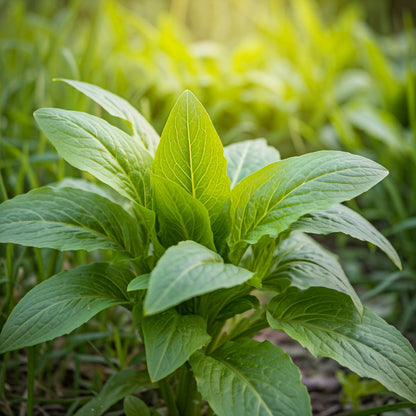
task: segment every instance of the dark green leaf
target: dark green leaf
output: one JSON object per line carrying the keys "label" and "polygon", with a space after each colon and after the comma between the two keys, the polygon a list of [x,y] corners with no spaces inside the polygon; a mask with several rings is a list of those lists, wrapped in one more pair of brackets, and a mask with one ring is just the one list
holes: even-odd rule
{"label": "dark green leaf", "polygon": [[143,318],[143,327],[144,339],[146,350],[146,360],[150,376],[153,381],[157,381],[169,375],[187,361],[193,353],[207,344],[211,338],[206,331],[206,323],[201,316],[193,315],[187,315],[181,316],[173,308],[163,313]]}
{"label": "dark green leaf", "polygon": [[95,193],[68,187],[43,187],[18,196],[1,204],[0,209],[0,242],[8,242],[37,247],[47,247],[62,250],[85,250],[108,249],[128,253],[132,258],[146,253],[148,242],[148,236],[146,230],[141,230],[133,217],[119,205]]}
{"label": "dark green leaf", "polygon": [[416,354],[410,344],[398,331],[368,309],[364,307],[364,313],[361,320],[350,298],[344,294],[325,288],[311,288],[303,291],[293,288],[274,298],[269,305],[268,319],[272,328],[282,330],[298,341],[314,355],[329,357],[337,360],[340,364],[349,368],[360,376],[374,378],[390,390],[411,401],[416,403]]}
{"label": "dark green leaf", "polygon": [[229,342],[214,352],[213,356],[207,356],[200,352],[195,353],[190,360],[191,365],[198,384],[198,389],[218,416],[291,416],[306,416],[312,414],[307,391],[301,382],[301,376],[299,370],[292,362],[289,356],[281,349],[266,341],[261,343],[248,339],[241,339],[235,342]]}
{"label": "dark green leaf", "polygon": [[306,214],[326,208],[332,205],[352,198],[367,190],[386,176],[387,172],[382,166],[365,158],[344,152],[330,151],[320,151],[280,161],[267,166],[242,180],[232,191],[231,204],[231,216],[233,225],[229,241],[231,246],[235,246],[241,242],[255,244],[265,235],[276,237],[300,217]]}
{"label": "dark green leaf", "polygon": [[144,305],[145,313],[149,315],[161,312],[190,298],[222,288],[240,285],[249,279],[253,274],[247,270],[230,264],[224,264],[223,259],[216,253],[199,244],[192,241],[184,241],[175,246],[169,248],[161,258],[151,273],[149,287]]}
{"label": "dark green leaf", "polygon": [[55,147],[59,154],[68,162],[79,169],[87,171],[114,189],[122,195],[144,206],[148,205],[150,196],[150,179],[149,174],[152,161],[152,156],[139,142],[124,132],[101,119],[85,113],[53,108],[43,108],[34,113],[35,118],[42,130]]}
{"label": "dark green leaf", "polygon": [[396,251],[385,237],[377,231],[375,227],[360,215],[347,207],[339,204],[337,204],[324,210],[315,212],[302,217],[297,221],[291,225],[291,229],[298,230],[309,233],[321,234],[325,235],[336,232],[341,232],[363,241],[368,241],[381,249],[389,256],[397,267],[401,269],[401,261]]}
{"label": "dark green leaf", "polygon": [[126,288],[129,282],[134,276],[132,272],[124,268],[112,266],[106,263],[96,263],[90,265],[80,266],[69,271],[62,272],[37,285],[22,298],[13,310],[5,324],[0,335],[0,353],[41,343],[69,333],[90,319],[99,312],[111,306],[127,303]]}
{"label": "dark green leaf", "polygon": [[335,256],[323,248],[311,238],[299,232],[293,232],[289,237],[281,242],[274,254],[275,260],[270,273],[263,281],[264,286],[273,290],[282,290],[282,285],[285,286],[284,280],[288,279],[293,286],[304,289],[314,286],[318,286],[330,288],[346,294],[351,297],[360,314],[363,312],[363,306],[357,294],[351,285],[342,268]]}
{"label": "dark green leaf", "polygon": [[126,416],[151,416],[150,410],[146,404],[140,399],[134,396],[126,396],[123,403],[123,408],[125,415]]}
{"label": "dark green leaf", "polygon": [[135,394],[151,389],[155,387],[150,381],[146,371],[139,371],[131,369],[125,369],[111,376],[105,384],[103,388],[98,395],[85,404],[74,416],[101,416],[113,405],[128,395]]}

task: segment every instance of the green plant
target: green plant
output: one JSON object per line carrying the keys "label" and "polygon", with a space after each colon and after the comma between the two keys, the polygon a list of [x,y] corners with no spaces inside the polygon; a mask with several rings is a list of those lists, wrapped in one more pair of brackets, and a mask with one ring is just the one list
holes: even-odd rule
{"label": "green plant", "polygon": [[[0,242],[63,250],[103,250],[112,254],[110,260],[87,264],[59,273],[37,285],[24,296],[11,313],[0,335],[0,353],[37,344],[71,332],[103,309],[120,304],[131,312],[138,332],[138,342],[145,342],[147,372],[127,368],[113,375],[99,395],[81,408],[76,415],[101,414],[124,396],[126,412],[143,411],[144,402],[129,395],[157,387],[171,415],[197,415],[214,411],[217,415],[311,415],[309,399],[297,368],[283,350],[268,342],[260,343],[249,338],[267,326],[286,332],[316,355],[331,357],[361,376],[376,379],[388,389],[412,402],[416,402],[416,355],[409,342],[395,329],[362,305],[336,259],[305,234],[343,232],[378,246],[400,267],[400,260],[390,243],[361,216],[339,203],[361,194],[385,177],[387,172],[383,167],[365,158],[338,151],[323,151],[281,160],[277,151],[260,139],[223,147],[206,111],[190,91],[183,93],[173,108],[160,138],[140,114],[123,99],[98,87],[77,81],[64,80],[93,99],[112,115],[126,121],[131,135],[96,117],[85,113],[52,108],[40,109],[34,113],[38,124],[61,156],[72,165],[87,172],[109,186],[116,194],[96,184],[80,180],[39,188],[0,204]],[[263,305],[255,294],[263,291],[275,293],[269,303]],[[212,410],[203,410],[204,399]]]}

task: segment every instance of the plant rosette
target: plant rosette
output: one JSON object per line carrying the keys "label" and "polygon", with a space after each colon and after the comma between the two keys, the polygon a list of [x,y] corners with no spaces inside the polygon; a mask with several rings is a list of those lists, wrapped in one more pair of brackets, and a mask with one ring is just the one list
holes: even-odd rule
{"label": "plant rosette", "polygon": [[[99,415],[125,396],[124,407],[150,413],[143,401],[130,395],[151,388],[158,388],[171,415],[199,415],[205,401],[218,416],[289,415],[311,415],[310,401],[298,369],[283,350],[267,341],[260,343],[250,338],[265,327],[284,331],[315,355],[332,358],[362,377],[373,378],[404,399],[416,404],[416,354],[408,341],[395,329],[362,304],[335,257],[307,235],[341,232],[380,247],[400,269],[400,259],[391,245],[368,221],[342,204],[369,189],[388,175],[386,169],[369,159],[338,151],[321,151],[280,160],[279,152],[261,139],[232,144],[224,148],[205,109],[191,92],[185,91],[173,107],[161,137],[127,101],[94,85],[72,80],[63,80],[100,104],[108,113],[127,122],[131,135],[90,114],[48,107],[35,112],[36,121],[62,158],[112,188],[119,196],[115,196],[99,185],[78,179],[36,189],[0,204],[0,242],[63,250],[105,250],[113,253],[111,261],[82,265],[55,275],[31,289],[14,308],[0,334],[0,353],[48,341],[73,331],[105,308],[120,304],[133,314],[138,333],[138,342],[144,342],[148,374],[131,369],[114,374],[98,397],[80,408],[77,415],[88,414],[93,405]],[[262,291],[275,294],[266,305],[259,301]],[[124,393],[116,397],[108,394],[115,382]]]}

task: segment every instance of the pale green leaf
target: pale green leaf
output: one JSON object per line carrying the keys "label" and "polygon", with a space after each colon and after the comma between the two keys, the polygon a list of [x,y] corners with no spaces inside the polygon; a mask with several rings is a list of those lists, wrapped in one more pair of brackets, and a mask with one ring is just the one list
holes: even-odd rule
{"label": "pale green leaf", "polygon": [[359,214],[345,206],[337,204],[324,210],[315,212],[302,217],[297,221],[291,225],[290,229],[298,230],[309,233],[320,234],[325,235],[336,232],[341,232],[363,241],[369,242],[384,251],[391,259],[397,267],[401,269],[401,261],[396,251],[387,239],[370,223]]}
{"label": "pale green leaf", "polygon": [[268,275],[263,281],[263,285],[268,288],[276,290],[282,289],[282,285],[285,286],[285,279],[289,280],[291,285],[303,289],[315,286],[327,287],[344,293],[351,297],[360,314],[363,314],[363,307],[359,298],[345,274],[341,266],[334,255],[326,250],[311,238],[299,232],[292,232],[291,235],[280,243],[274,254],[275,260],[271,267]]}
{"label": "pale green leaf", "polygon": [[366,308],[361,319],[349,297],[333,290],[324,288],[312,288],[302,291],[292,287],[284,293],[273,298],[269,305],[268,319],[272,328],[285,331],[288,335],[297,340],[315,356],[323,356],[333,358],[362,377],[374,378],[390,390],[411,401],[416,403],[416,354],[407,339],[402,336],[399,331]]}
{"label": "pale green leaf", "polygon": [[269,164],[280,160],[280,155],[276,148],[267,145],[266,139],[260,138],[258,139],[250,140],[239,142],[229,145],[224,148],[224,154],[227,160],[227,173],[231,181],[231,188],[232,188],[243,179],[253,173]]}
{"label": "pale green leaf", "polygon": [[155,387],[151,382],[146,371],[140,371],[132,369],[125,369],[116,373],[109,378],[98,395],[86,403],[81,409],[76,412],[75,416],[101,416],[112,406],[127,396],[133,394],[137,394]]}
{"label": "pale green leaf", "polygon": [[182,316],[173,309],[172,309],[159,314],[143,318],[143,330],[146,353],[146,361],[150,377],[153,381],[157,381],[169,375],[187,361],[192,354],[199,349],[208,344],[211,338],[206,331],[206,323],[201,316],[193,315],[186,315]]}
{"label": "pale green leaf", "polygon": [[128,284],[127,291],[143,290],[148,288],[150,276],[150,274],[148,273],[139,276],[135,278]]}
{"label": "pale green leaf", "polygon": [[255,244],[265,235],[276,237],[300,217],[306,214],[326,208],[332,205],[352,198],[366,191],[385,177],[388,173],[382,166],[366,158],[339,151],[321,151],[290,158],[269,165],[242,180],[232,191],[231,204],[231,216],[233,224],[229,240],[231,247],[241,242]]}
{"label": "pale green leaf", "polygon": [[42,130],[55,147],[58,153],[69,163],[77,168],[88,172],[117,191],[122,195],[144,206],[149,205],[150,191],[150,179],[149,174],[152,161],[152,157],[149,152],[130,136],[102,119],[85,113],[53,108],[43,108],[34,113],[35,118]]}
{"label": "pale green leaf", "polygon": [[261,343],[248,339],[241,339],[235,342],[229,342],[214,352],[212,356],[207,356],[200,352],[195,353],[190,360],[193,371],[197,381],[198,389],[218,416],[291,416],[306,416],[312,414],[308,395],[306,387],[301,383],[301,376],[299,370],[283,350],[267,341]]}
{"label": "pale green leaf", "polygon": [[85,250],[108,249],[127,254],[131,257],[146,254],[147,238],[146,230],[140,230],[137,223],[133,217],[119,205],[95,193],[68,187],[45,187],[36,189],[0,204],[0,241],[37,247],[47,247],[60,250]]}
{"label": "pale green leaf", "polygon": [[21,299],[13,310],[5,324],[0,335],[0,353],[41,343],[69,333],[90,319],[99,312],[111,306],[127,303],[126,287],[134,275],[130,270],[105,263],[95,263],[90,265],[80,266],[69,271],[62,272],[50,278],[34,287]]}
{"label": "pale green leaf", "polygon": [[243,283],[252,277],[253,273],[231,264],[224,264],[221,256],[205,247],[192,241],[182,241],[178,245],[170,247],[160,259],[151,273],[148,291],[145,300],[144,307],[145,313],[149,315],[161,312],[190,298],[222,288],[237,286]]}
{"label": "pale green leaf", "polygon": [[61,81],[65,82],[78,90],[93,100],[113,116],[121,118],[129,122],[133,129],[135,135],[150,152],[153,156],[154,154],[160,139],[158,135],[151,125],[147,121],[135,108],[124,99],[110,92],[95,85],[84,82],[66,79],[58,79]]}
{"label": "pale green leaf", "polygon": [[156,152],[153,165],[153,171],[158,175],[175,182],[191,195],[202,203],[208,211],[215,236],[218,227],[216,223],[230,194],[230,183],[226,170],[226,160],[223,153],[223,146],[206,111],[194,95],[189,91],[185,91],[178,100],[172,110],[162,133],[161,140]]}
{"label": "pale green leaf", "polygon": [[215,250],[213,237],[208,212],[201,202],[191,196],[174,182],[156,175],[152,175],[154,207],[160,227],[159,233],[161,242],[166,248],[184,240],[192,240]]}

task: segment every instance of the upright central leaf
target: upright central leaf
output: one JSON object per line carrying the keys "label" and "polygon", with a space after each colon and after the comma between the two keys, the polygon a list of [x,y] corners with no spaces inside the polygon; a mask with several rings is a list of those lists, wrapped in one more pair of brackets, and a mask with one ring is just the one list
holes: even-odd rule
{"label": "upright central leaf", "polygon": [[222,144],[208,115],[202,105],[190,91],[185,91],[180,97],[171,112],[162,134],[160,142],[156,152],[153,167],[154,173],[175,182],[191,195],[202,203],[208,211],[215,235],[215,223],[223,209],[224,205],[230,194],[230,181],[227,175],[225,159]]}

